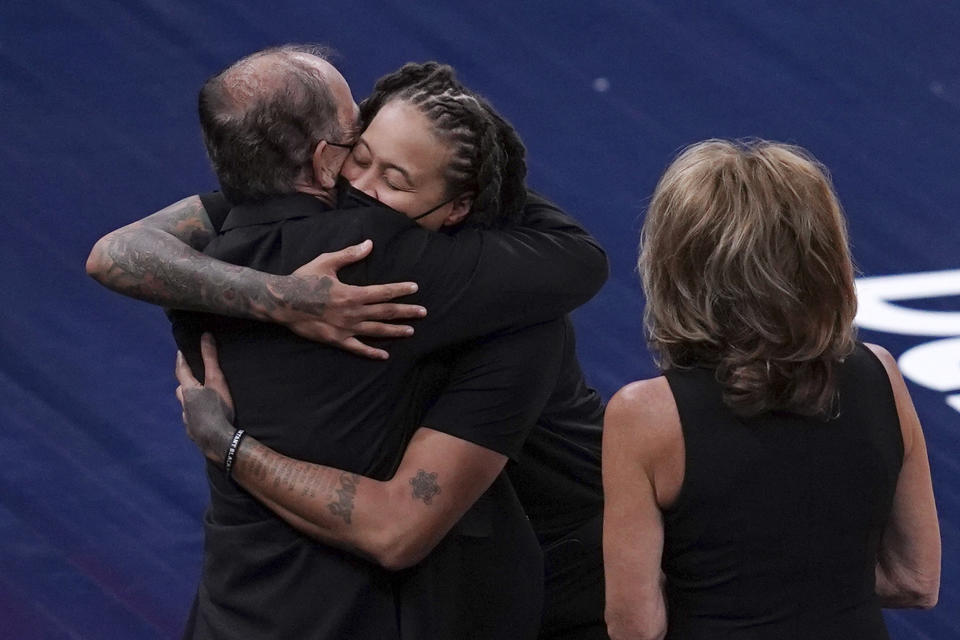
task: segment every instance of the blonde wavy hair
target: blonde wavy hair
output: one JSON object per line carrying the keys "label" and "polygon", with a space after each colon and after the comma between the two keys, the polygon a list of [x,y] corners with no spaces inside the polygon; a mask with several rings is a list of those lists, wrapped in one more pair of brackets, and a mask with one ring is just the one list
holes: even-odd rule
{"label": "blonde wavy hair", "polygon": [[835,397],[835,365],[852,352],[855,342],[856,293],[845,220],[825,167],[802,148],[763,140],[740,141],[708,140],[688,147],[671,163],[657,185],[643,225],[638,266],[647,300],[644,317],[649,344],[661,368],[704,366],[713,368],[724,389],[724,402],[742,416],[773,410],[785,410],[807,415],[830,415]]}

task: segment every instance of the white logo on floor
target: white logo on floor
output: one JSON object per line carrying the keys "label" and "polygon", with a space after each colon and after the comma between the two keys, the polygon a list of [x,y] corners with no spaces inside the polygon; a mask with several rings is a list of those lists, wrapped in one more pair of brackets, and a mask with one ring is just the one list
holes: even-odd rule
{"label": "white logo on floor", "polygon": [[960,295],[960,270],[943,271],[862,278],[857,280],[858,304],[857,325],[865,329],[898,334],[942,338],[918,345],[901,354],[898,361],[901,370],[905,377],[916,383],[937,391],[954,393],[947,396],[946,403],[960,412],[960,357],[960,311],[933,311],[913,309],[895,304],[895,301],[913,300]]}

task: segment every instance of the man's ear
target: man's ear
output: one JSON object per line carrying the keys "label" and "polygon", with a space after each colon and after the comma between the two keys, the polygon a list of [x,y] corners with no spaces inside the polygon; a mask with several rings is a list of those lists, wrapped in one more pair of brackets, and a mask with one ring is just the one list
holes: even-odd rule
{"label": "man's ear", "polygon": [[452,207],[450,212],[444,220],[441,226],[453,226],[462,222],[470,212],[473,203],[474,193],[468,193],[457,197],[452,202]]}
{"label": "man's ear", "polygon": [[313,178],[316,184],[322,188],[327,189],[332,189],[336,184],[337,177],[339,173],[339,167],[335,170],[331,165],[328,153],[326,158],[323,154],[330,148],[325,140],[320,140],[314,150],[311,159]]}

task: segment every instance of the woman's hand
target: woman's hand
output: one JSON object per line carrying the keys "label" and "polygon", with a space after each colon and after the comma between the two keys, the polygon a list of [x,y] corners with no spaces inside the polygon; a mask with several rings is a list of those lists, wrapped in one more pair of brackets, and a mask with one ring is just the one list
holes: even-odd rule
{"label": "woman's hand", "polygon": [[180,384],[175,391],[183,409],[182,417],[188,437],[197,445],[208,459],[222,467],[235,430],[232,424],[234,416],[233,404],[228,385],[219,366],[214,340],[211,334],[205,332],[201,339],[201,351],[205,372],[205,384],[201,384],[194,376],[182,353],[178,352],[175,373]]}

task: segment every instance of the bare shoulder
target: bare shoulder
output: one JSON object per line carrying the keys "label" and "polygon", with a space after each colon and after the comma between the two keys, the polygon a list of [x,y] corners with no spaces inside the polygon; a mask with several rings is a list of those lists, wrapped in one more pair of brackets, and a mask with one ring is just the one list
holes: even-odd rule
{"label": "bare shoulder", "polygon": [[897,370],[897,364],[895,358],[882,346],[870,343],[863,343],[881,362],[889,373],[892,370]]}
{"label": "bare shoulder", "polygon": [[864,344],[875,354],[884,366],[888,375],[893,393],[901,426],[905,455],[912,451],[915,442],[923,439],[922,430],[914,405],[905,381],[899,369],[896,359],[884,348],[876,344]]}
{"label": "bare shoulder", "polygon": [[620,389],[611,399],[607,407],[604,425],[605,435],[608,429],[623,436],[629,435],[630,439],[638,443],[642,443],[647,450],[656,449],[680,435],[680,424],[676,404],[671,390],[665,376],[633,382]]}
{"label": "bare shoulder", "polygon": [[633,414],[639,417],[656,417],[668,410],[676,411],[672,393],[665,376],[659,377],[632,382],[621,388],[611,399],[608,405],[608,413],[612,410],[616,413],[623,412]]}
{"label": "bare shoulder", "polygon": [[867,348],[880,360],[884,367],[890,380],[894,393],[897,398],[898,402],[902,401],[901,395],[907,392],[906,387],[899,369],[898,363],[892,354],[883,347],[875,344],[864,343]]}

